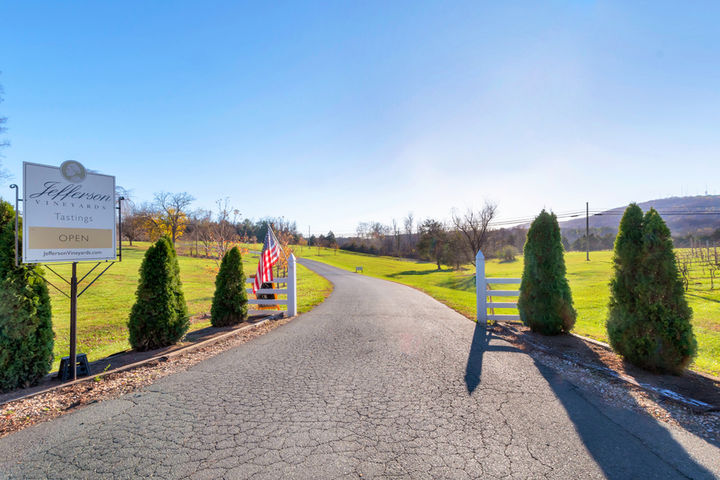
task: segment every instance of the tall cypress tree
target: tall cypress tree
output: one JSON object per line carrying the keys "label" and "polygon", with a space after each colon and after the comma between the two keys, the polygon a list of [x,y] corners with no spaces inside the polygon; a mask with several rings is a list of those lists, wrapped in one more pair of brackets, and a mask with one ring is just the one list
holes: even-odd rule
{"label": "tall cypress tree", "polygon": [[234,247],[224,255],[215,283],[216,288],[211,309],[211,322],[214,327],[222,327],[237,324],[247,319],[248,313],[248,301],[246,289],[246,278],[244,274],[240,250]]}
{"label": "tall cypress tree", "polygon": [[179,265],[175,251],[170,240],[164,236],[148,249],[140,268],[140,278],[136,296],[136,301],[132,308],[128,324],[130,345],[137,350],[144,351],[172,345],[182,338],[189,328],[189,319],[181,283]]}
{"label": "tall cypress tree", "polygon": [[576,312],[573,306],[571,291],[566,276],[566,269],[560,229],[555,214],[549,213],[543,210],[533,222],[527,234],[527,238],[524,248],[524,266],[518,303],[520,317],[524,324],[530,326],[531,330],[546,335],[554,335],[568,332],[573,328],[576,318]]}
{"label": "tall cypress tree", "polygon": [[53,358],[54,334],[52,329],[50,296],[46,284],[40,277],[42,272],[38,267],[31,265],[14,266],[14,224],[15,212],[10,204],[0,200],[0,391],[29,386],[35,383],[50,371]]}
{"label": "tall cypress tree", "polygon": [[658,213],[652,208],[643,218],[641,209],[633,203],[625,212],[615,248],[615,277],[611,282],[611,296],[607,326],[609,338],[614,349],[631,363],[652,371],[679,373],[688,365],[696,353],[697,345],[691,326],[692,311],[686,302],[682,283],[677,266],[670,231]]}
{"label": "tall cypress tree", "polygon": [[631,356],[631,352],[637,350],[642,337],[642,322],[639,310],[639,280],[641,272],[643,236],[643,212],[637,204],[632,203],[626,209],[619,225],[618,234],[615,241],[613,261],[614,275],[610,283],[611,296],[609,302],[608,319],[606,325],[610,342],[614,350],[627,358]]}

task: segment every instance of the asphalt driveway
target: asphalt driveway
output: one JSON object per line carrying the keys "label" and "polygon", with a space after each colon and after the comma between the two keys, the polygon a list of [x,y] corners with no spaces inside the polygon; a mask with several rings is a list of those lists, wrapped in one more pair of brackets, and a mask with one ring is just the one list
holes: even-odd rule
{"label": "asphalt driveway", "polygon": [[133,478],[154,476],[164,478],[524,478],[714,478],[720,474],[720,449],[682,430],[660,424],[643,415],[602,405],[550,370],[428,296],[404,286],[336,269],[316,262],[300,260],[333,282],[336,290],[324,304],[265,335],[124,397],[96,404],[50,422],[32,427],[0,440],[0,478]]}

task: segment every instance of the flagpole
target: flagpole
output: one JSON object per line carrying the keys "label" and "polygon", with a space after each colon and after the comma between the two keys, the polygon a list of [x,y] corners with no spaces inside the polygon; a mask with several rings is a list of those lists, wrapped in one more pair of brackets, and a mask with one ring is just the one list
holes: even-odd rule
{"label": "flagpole", "polygon": [[285,254],[283,246],[279,241],[272,228],[270,223],[269,222],[267,223],[268,229],[268,230],[274,239],[277,245],[279,245],[284,258],[285,258],[287,263],[289,260],[286,254]]}
{"label": "flagpole", "polygon": [[[271,225],[270,222],[266,222],[268,229],[268,234],[271,235],[286,261],[286,264],[290,265],[289,264],[289,260],[284,250],[284,248],[277,238]],[[278,275],[280,275],[279,264],[278,267],[278,272],[277,270]]]}

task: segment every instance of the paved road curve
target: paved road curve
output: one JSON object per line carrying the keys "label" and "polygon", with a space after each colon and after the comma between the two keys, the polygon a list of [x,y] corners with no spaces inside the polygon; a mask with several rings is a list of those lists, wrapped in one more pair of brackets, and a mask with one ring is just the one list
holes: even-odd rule
{"label": "paved road curve", "polygon": [[435,478],[711,478],[720,471],[720,450],[682,431],[667,428],[636,414],[597,407],[567,382],[502,341],[486,337],[473,323],[419,292],[403,286],[334,269],[318,263],[302,261],[335,283],[335,292],[323,305],[266,335],[160,381],[141,392],[98,404],[0,440],[0,478],[133,478],[155,476],[170,478]]}

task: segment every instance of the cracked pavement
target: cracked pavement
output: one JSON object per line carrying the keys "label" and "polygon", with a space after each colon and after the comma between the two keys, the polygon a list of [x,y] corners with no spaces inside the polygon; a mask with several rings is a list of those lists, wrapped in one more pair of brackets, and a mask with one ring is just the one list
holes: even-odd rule
{"label": "cracked pavement", "polygon": [[720,474],[720,449],[681,429],[659,424],[649,416],[604,405],[549,369],[423,293],[404,286],[344,271],[311,260],[300,261],[335,283],[335,291],[322,305],[261,337],[205,361],[184,372],[171,375],[138,392],[93,405],[0,439],[0,478],[132,478],[147,477],[200,479],[325,478],[717,478]]}

